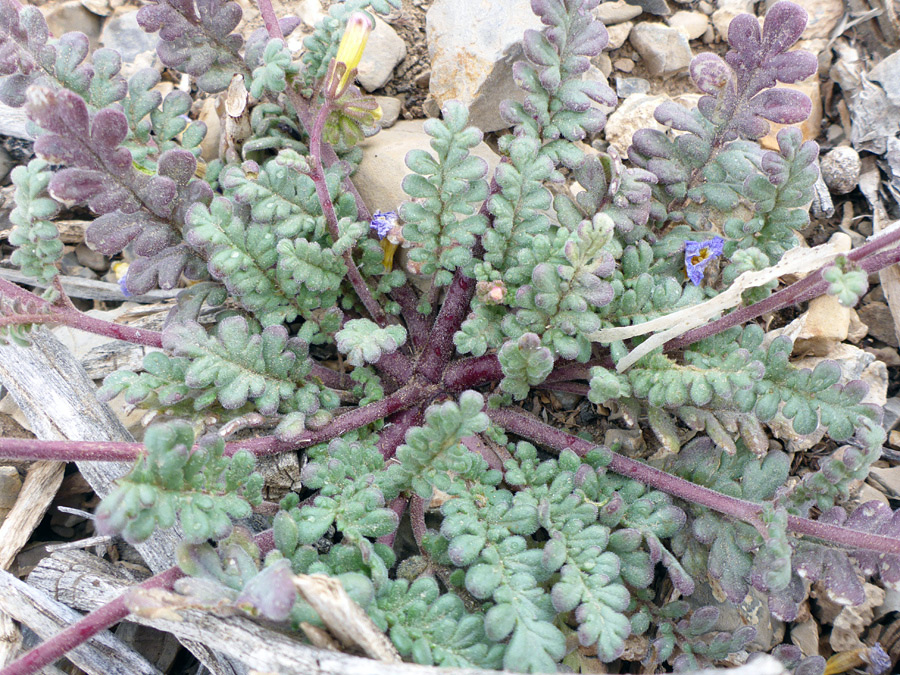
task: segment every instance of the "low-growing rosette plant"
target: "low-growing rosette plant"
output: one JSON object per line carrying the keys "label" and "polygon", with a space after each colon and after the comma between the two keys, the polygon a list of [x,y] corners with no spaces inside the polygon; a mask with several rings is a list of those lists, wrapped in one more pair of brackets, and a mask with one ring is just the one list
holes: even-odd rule
{"label": "low-growing rosette plant", "polygon": [[[158,528],[180,527],[179,566],[150,583],[170,587],[182,572],[204,581],[175,586],[232,608],[295,628],[323,620],[294,590],[292,575],[319,573],[336,577],[403,658],[422,664],[547,672],[593,659],[641,659],[645,669],[692,669],[745,657],[755,635],[751,626],[730,633],[718,628],[719,609],[690,601],[698,585],[713,584],[717,595],[738,606],[752,589],[783,622],[795,619],[813,584],[839,604],[862,604],[868,577],[900,589],[900,516],[882,503],[855,504],[849,491],[879,457],[886,433],[861,381],[847,381],[834,361],[807,370],[791,365],[791,339],[766,336],[757,318],[828,292],[849,307],[866,291],[866,275],[900,260],[900,230],[889,230],[843,256],[818,250],[804,278],[777,291],[779,274],[799,270],[795,253],[817,177],[817,146],[788,125],[778,132],[774,151],[759,146],[771,123],[790,125],[806,119],[812,106],[804,94],[777,86],[813,76],[817,59],[792,47],[806,27],[806,13],[788,1],[772,5],[762,25],[750,14],[732,20],[725,57],[702,53],[691,62],[690,78],[703,95],[694,109],[667,101],[654,114],[666,131],[640,129],[626,155],[593,147],[617,98],[606,83],[583,78],[609,38],[591,12],[600,0],[531,0],[544,29],[526,31],[514,76],[525,97],[500,109],[512,132],[499,136],[496,170],[471,152],[483,140],[462,104],[451,101],[423,126],[431,145],[409,152],[403,188],[410,200],[373,215],[353,184],[364,137],[378,132],[381,110],[353,81],[374,15],[400,6],[398,0],[348,0],[334,5],[295,55],[285,41],[299,20],[276,17],[268,0],[258,0],[265,28],[240,36],[241,8],[230,0],[153,0],[137,13],[142,28],[158,34],[161,63],[188,76],[199,97],[242,88],[250,94],[249,131],[208,164],[199,159],[206,126],[190,117],[192,97],[179,89],[161,97],[158,71],[140,70],[125,81],[118,53],[102,48],[88,57],[88,38],[74,32],[52,39],[38,9],[0,0],[0,102],[25,108],[34,130],[36,159],[15,170],[14,260],[44,291],[40,296],[0,280],[0,326],[6,339],[27,345],[31,325],[58,323],[152,347],[140,370],[113,372],[98,393],[156,414],[142,444],[0,440],[0,456],[136,462],[96,511],[96,530],[142,542]],[[161,332],[134,329],[81,314],[65,297],[56,267],[62,248],[52,217],[73,204],[96,213],[85,241],[106,255],[127,255],[126,294],[182,288]],[[660,452],[635,457],[602,445],[589,430],[553,425],[522,406],[537,390],[567,392],[626,426],[642,429]],[[803,435],[824,434],[841,446],[800,479],[790,478],[790,456],[769,446],[769,424]],[[85,620],[28,654],[3,673],[31,673],[128,612],[121,603]],[[257,457],[302,452],[302,493],[263,505]],[[773,653],[796,673],[823,673],[825,660],[783,645]],[[270,514],[272,530],[252,540],[242,523],[254,510]],[[677,325],[689,315],[711,317],[706,323]],[[250,428],[257,433],[234,441],[234,430]]]}

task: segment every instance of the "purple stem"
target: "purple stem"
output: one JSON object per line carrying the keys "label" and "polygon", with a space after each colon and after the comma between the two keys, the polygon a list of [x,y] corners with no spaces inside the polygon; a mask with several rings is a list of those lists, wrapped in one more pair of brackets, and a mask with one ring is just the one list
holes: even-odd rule
{"label": "purple stem", "polygon": [[[829,284],[822,279],[822,271],[827,265],[795,283],[750,306],[740,308],[706,325],[693,329],[666,343],[663,351],[673,351],[721,332],[733,326],[743,324],[763,314],[773,312],[818,297],[826,292]],[[875,252],[880,248],[896,242],[900,236],[900,231],[887,233],[883,238],[874,240],[847,255],[847,257],[855,261],[863,271],[872,273],[900,261],[900,246],[886,251]],[[863,256],[859,254],[865,250],[869,255]]]}
{"label": "purple stem", "polygon": [[[129,589],[109,603],[86,615],[82,619],[36,647],[2,670],[1,675],[30,675],[53,663],[62,657],[69,651],[127,617],[129,613],[125,601],[126,595],[137,589],[147,590],[154,589],[171,590],[175,581],[185,576],[176,565],[155,575],[138,585]],[[272,531],[268,530],[255,536],[254,540],[263,555],[274,548],[274,537]]]}
{"label": "purple stem", "polygon": [[[393,511],[394,511],[398,518],[398,522],[401,520],[406,511],[408,504],[408,499],[399,495],[388,504],[388,508]],[[389,534],[378,538],[377,541],[389,547],[392,547],[397,534],[396,530]]]}
{"label": "purple stem", "polygon": [[474,294],[476,282],[457,270],[445,297],[423,352],[417,364],[416,371],[430,382],[440,382],[445,369],[455,351],[453,336],[459,328],[468,312],[470,303]]}
{"label": "purple stem", "polygon": [[486,354],[481,356],[461,359],[449,363],[444,372],[443,382],[449,391],[456,392],[474,388],[490,382],[502,379],[503,374],[496,354]]}
{"label": "purple stem", "polygon": [[424,500],[417,495],[410,496],[409,504],[410,522],[416,543],[420,551],[424,553],[423,541],[427,532],[427,528],[425,522],[425,507]]}
{"label": "purple stem", "polygon": [[418,350],[423,348],[426,343],[431,328],[425,317],[417,311],[418,299],[417,295],[408,283],[391,291],[390,295],[400,306],[401,313],[406,323],[412,346]]}
{"label": "purple stem", "polygon": [[[380,400],[352,410],[337,417],[323,429],[305,432],[303,436],[290,442],[282,441],[271,435],[226,443],[224,455],[231,456],[240,450],[245,450],[258,457],[267,456],[295,450],[331,440],[348,432],[424,402],[439,393],[439,387],[413,381],[405,387]],[[0,458],[9,459],[69,461],[135,461],[144,451],[143,444],[134,442],[51,441],[0,437]]]}
{"label": "purple stem", "polygon": [[461,441],[469,451],[482,456],[487,463],[490,469],[503,471],[503,463],[501,459],[493,449],[482,439],[479,434],[474,435],[462,438]]}
{"label": "purple stem", "polygon": [[284,36],[279,24],[278,20],[270,0],[257,0],[257,5],[270,38],[284,40]]}
{"label": "purple stem", "polygon": [[419,424],[423,416],[422,404],[409,408],[398,413],[386,421],[387,425],[379,435],[378,448],[385,460],[391,459],[395,454],[398,447],[404,442],[406,433],[410,428]]}
{"label": "purple stem", "polygon": [[97,334],[131,343],[161,348],[162,344],[161,333],[153,330],[139,329],[102,320],[83,313],[73,308],[54,304],[6,280],[0,279],[0,295],[23,302],[26,313],[18,313],[0,317],[0,327],[10,325],[56,323],[65,325],[87,332]]}
{"label": "purple stem", "polygon": [[[708,507],[718,512],[759,527],[762,508],[759,504],[725,495],[613,452],[609,469],[617,473],[686,501]],[[486,414],[495,422],[510,432],[541,444],[558,452],[569,449],[582,456],[599,446],[545,424],[531,415],[509,408],[495,410],[486,410]],[[881,553],[900,554],[900,539],[862,532],[794,516],[788,516],[788,529],[796,534],[806,535],[857,550],[862,549]]]}
{"label": "purple stem", "polygon": [[555,382],[549,383],[545,382],[536,386],[537,389],[554,391],[571,393],[586,396],[590,390],[589,385],[579,382]]}
{"label": "purple stem", "polygon": [[341,373],[326,367],[313,360],[310,377],[318,379],[325,386],[332,389],[348,389],[352,387],[354,383],[347,374]]}
{"label": "purple stem", "polygon": [[[310,136],[310,175],[315,185],[317,196],[326,219],[329,231],[334,242],[338,242],[339,236],[338,221],[325,179],[322,161],[322,146],[321,139],[325,124],[329,115],[332,110],[330,102],[326,101],[320,109]],[[370,315],[380,327],[387,326],[387,317],[382,308],[374,298],[371,292],[353,260],[351,250],[346,250],[343,255],[343,259],[348,271],[347,276],[360,300]]]}

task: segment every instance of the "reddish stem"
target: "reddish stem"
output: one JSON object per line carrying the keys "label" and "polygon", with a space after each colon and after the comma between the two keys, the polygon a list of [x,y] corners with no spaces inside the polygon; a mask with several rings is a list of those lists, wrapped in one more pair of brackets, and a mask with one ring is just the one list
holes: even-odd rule
{"label": "reddish stem", "polygon": [[420,551],[424,552],[424,548],[423,543],[427,530],[425,522],[425,505],[423,499],[417,495],[410,496],[409,506],[410,521],[415,541]]}
{"label": "reddish stem", "polygon": [[[827,265],[806,277],[758,302],[746,307],[742,307],[706,325],[693,329],[666,343],[663,351],[673,351],[721,332],[736,325],[741,325],[766,313],[770,313],[818,297],[826,292],[829,284],[822,279],[822,271]],[[847,254],[847,258],[857,263],[861,269],[869,273],[877,271],[900,261],[900,247],[879,251],[886,246],[900,240],[900,228],[878,238]]]}
{"label": "reddish stem", "polygon": [[443,383],[450,392],[457,392],[474,388],[494,381],[498,381],[504,377],[496,354],[486,354],[481,356],[461,359],[449,363],[445,370],[443,377]]}
{"label": "reddish stem", "polygon": [[[708,507],[718,512],[759,527],[762,508],[759,504],[725,495],[613,452],[608,469],[686,501]],[[599,446],[545,424],[532,416],[514,409],[506,408],[497,410],[487,410],[486,414],[495,422],[510,432],[541,444],[558,452],[569,448],[582,457]],[[794,516],[788,516],[788,529],[796,534],[807,535],[852,549],[873,551],[881,553],[900,554],[900,539],[862,532]]]}
{"label": "reddish stem", "polygon": [[585,396],[589,393],[590,389],[589,385],[578,382],[555,382],[549,383],[545,382],[535,387],[538,389],[562,392],[570,393]]}
{"label": "reddish stem", "polygon": [[276,14],[270,0],[257,0],[257,5],[270,38],[284,40],[284,36],[279,24]]}
{"label": "reddish stem", "polygon": [[411,343],[415,349],[423,349],[431,328],[425,317],[417,311],[418,299],[417,294],[408,283],[394,289],[390,293],[391,298],[399,304],[402,316],[405,320]]}
{"label": "reddish stem", "polygon": [[381,432],[379,436],[378,448],[385,460],[391,459],[395,454],[398,447],[404,442],[406,433],[411,427],[418,425],[422,418],[423,412],[422,408],[424,403],[417,406],[409,408],[398,413],[386,421],[387,425]]}
{"label": "reddish stem", "polygon": [[[175,566],[155,575],[138,585],[130,589],[109,603],[88,614],[74,624],[33,649],[1,671],[0,675],[30,675],[55,662],[69,651],[129,616],[129,611],[126,607],[125,596],[137,589],[145,590],[156,589],[172,590],[174,582],[185,575]],[[254,540],[263,555],[274,548],[274,539],[271,529],[255,536]]]}
{"label": "reddish stem", "polygon": [[483,457],[491,469],[503,471],[503,462],[494,450],[484,441],[479,434],[474,435],[462,438],[461,441],[468,450]]}
{"label": "reddish stem", "polygon": [[[329,231],[333,241],[337,242],[340,236],[338,225],[338,221],[325,179],[322,161],[322,144],[321,139],[326,121],[332,110],[331,103],[326,101],[320,109],[310,136],[310,175],[315,185],[317,196],[326,219]],[[380,327],[387,326],[387,317],[382,308],[374,298],[371,292],[353,260],[351,250],[346,250],[343,255],[343,259],[348,271],[347,276],[360,300],[370,315]]]}
{"label": "reddish stem", "polygon": [[[230,456],[241,450],[245,450],[258,457],[266,456],[288,452],[329,441],[346,433],[426,401],[439,393],[438,385],[423,385],[415,380],[405,387],[380,400],[339,415],[326,428],[306,432],[299,438],[290,442],[282,441],[271,435],[226,443],[224,455]],[[135,461],[144,451],[143,444],[136,442],[48,441],[34,439],[0,438],[0,458],[9,459],[69,461]]]}
{"label": "reddish stem", "polygon": [[[394,511],[398,518],[398,522],[401,520],[407,509],[408,503],[408,499],[399,495],[388,504],[388,508],[393,511]],[[398,531],[395,530],[389,534],[379,537],[377,541],[389,547],[392,547]]]}
{"label": "reddish stem", "polygon": [[333,370],[313,361],[310,374],[310,377],[319,379],[323,385],[332,389],[348,389],[352,387],[354,383],[347,374]]}
{"label": "reddish stem", "polygon": [[445,369],[455,351],[453,336],[459,328],[468,312],[470,303],[474,294],[476,282],[457,270],[438,314],[422,355],[415,370],[430,382],[440,382]]}
{"label": "reddish stem", "polygon": [[28,324],[42,324],[49,323],[66,325],[76,329],[131,343],[161,348],[162,344],[161,333],[156,331],[136,328],[92,317],[73,308],[54,304],[4,279],[0,279],[0,295],[27,303],[25,306],[28,313],[16,314],[0,317],[0,326]]}

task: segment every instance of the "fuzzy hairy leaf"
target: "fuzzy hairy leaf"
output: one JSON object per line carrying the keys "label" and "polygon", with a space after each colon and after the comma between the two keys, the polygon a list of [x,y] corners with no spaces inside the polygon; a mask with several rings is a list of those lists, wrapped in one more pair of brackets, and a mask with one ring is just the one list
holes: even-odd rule
{"label": "fuzzy hairy leaf", "polygon": [[240,452],[229,458],[223,458],[224,442],[219,438],[201,440],[195,449],[193,430],[184,422],[148,427],[145,437],[146,454],[139,459],[129,474],[119,480],[115,489],[101,502],[96,514],[95,523],[98,531],[107,534],[122,534],[129,542],[141,542],[150,537],[156,528],[170,528],[179,520],[187,541],[199,543],[211,538],[223,539],[232,532],[232,518],[245,518],[251,514],[251,505],[261,502],[262,476],[253,472],[256,460],[249,453]]}

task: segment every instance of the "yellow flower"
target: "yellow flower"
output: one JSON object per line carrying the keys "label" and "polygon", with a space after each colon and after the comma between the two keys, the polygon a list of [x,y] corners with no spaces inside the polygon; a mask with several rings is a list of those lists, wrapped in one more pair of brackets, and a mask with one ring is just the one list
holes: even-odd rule
{"label": "yellow flower", "polygon": [[354,12],[349,18],[334,61],[345,65],[345,69],[336,89],[340,91],[345,87],[349,80],[350,72],[358,66],[364,51],[369,34],[374,28],[374,24],[368,15],[363,12]]}

